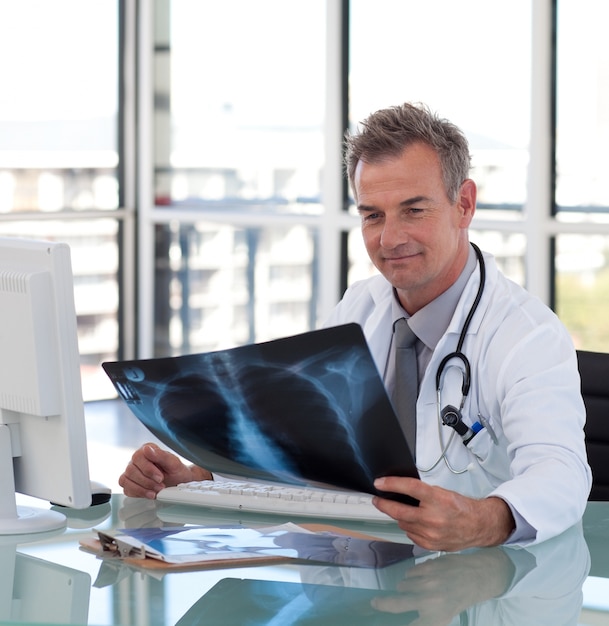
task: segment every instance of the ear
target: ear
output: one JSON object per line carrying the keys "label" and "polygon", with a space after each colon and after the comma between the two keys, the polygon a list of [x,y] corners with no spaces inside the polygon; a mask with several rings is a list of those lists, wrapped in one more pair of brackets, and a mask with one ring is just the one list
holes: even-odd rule
{"label": "ear", "polygon": [[477,190],[475,182],[471,179],[466,179],[461,186],[457,202],[462,214],[461,221],[461,228],[468,228],[474,216],[476,208]]}

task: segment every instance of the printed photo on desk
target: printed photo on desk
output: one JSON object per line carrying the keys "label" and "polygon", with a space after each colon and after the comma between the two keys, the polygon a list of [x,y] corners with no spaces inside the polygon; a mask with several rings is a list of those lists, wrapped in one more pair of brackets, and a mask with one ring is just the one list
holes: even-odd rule
{"label": "printed photo on desk", "polygon": [[[377,477],[387,475],[418,476],[414,462],[360,327],[354,323],[271,341],[203,354],[102,364],[120,395],[140,421],[162,442],[193,463],[219,473],[293,484],[323,485],[374,494],[373,480]],[[399,499],[405,496],[384,494]]]}
{"label": "printed photo on desk", "polygon": [[99,543],[85,540],[80,544],[86,549],[94,551],[99,555],[117,557],[145,567],[157,567],[159,562],[169,565],[232,565],[237,561],[241,564],[258,564],[262,561],[280,561],[293,560],[365,568],[382,568],[413,558],[414,545],[386,541],[372,537],[354,536],[338,528],[328,527],[323,530],[313,530],[291,523],[278,525],[254,528],[241,525],[198,526],[178,527],[126,529],[112,533],[98,531]]}

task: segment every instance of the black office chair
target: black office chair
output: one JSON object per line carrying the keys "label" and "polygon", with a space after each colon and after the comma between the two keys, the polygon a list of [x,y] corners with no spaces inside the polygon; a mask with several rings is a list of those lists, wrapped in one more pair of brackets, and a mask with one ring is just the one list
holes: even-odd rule
{"label": "black office chair", "polygon": [[587,419],[585,428],[586,444],[588,458],[593,474],[593,484],[589,500],[609,500],[609,353],[601,353],[585,351],[577,351],[583,398],[587,412]]}

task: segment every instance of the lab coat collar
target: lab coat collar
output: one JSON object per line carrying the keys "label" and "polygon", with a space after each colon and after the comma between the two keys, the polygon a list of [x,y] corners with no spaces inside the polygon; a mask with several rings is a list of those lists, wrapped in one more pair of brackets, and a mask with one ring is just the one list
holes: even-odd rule
{"label": "lab coat collar", "polygon": [[[485,284],[481,300],[472,319],[468,330],[468,334],[476,334],[478,330],[491,301],[493,291],[497,282],[498,270],[494,258],[491,254],[482,252],[485,264],[486,276]],[[474,301],[479,287],[480,277],[480,268],[477,267],[475,271],[470,276],[459,300],[455,313],[452,318],[447,330],[447,334],[460,334],[464,323]]]}

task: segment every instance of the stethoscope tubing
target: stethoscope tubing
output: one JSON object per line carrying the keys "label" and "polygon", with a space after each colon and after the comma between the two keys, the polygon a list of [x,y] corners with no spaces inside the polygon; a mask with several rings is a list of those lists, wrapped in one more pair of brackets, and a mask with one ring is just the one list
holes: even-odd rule
{"label": "stethoscope tubing", "polygon": [[425,473],[433,470],[443,460],[450,472],[454,474],[462,474],[468,471],[469,465],[460,470],[453,468],[447,456],[447,451],[457,433],[453,428],[449,437],[445,444],[442,429],[444,425],[442,419],[441,385],[442,375],[448,363],[454,359],[459,359],[464,367],[462,387],[462,397],[459,412],[463,407],[471,385],[471,366],[469,361],[462,349],[471,321],[478,307],[483,294],[486,280],[486,271],[485,262],[481,251],[477,245],[470,242],[477,256],[480,274],[480,281],[477,293],[463,325],[455,351],[446,355],[439,364],[436,374],[438,436],[442,447],[440,455],[434,463],[427,468],[422,468],[417,465],[419,471]]}

